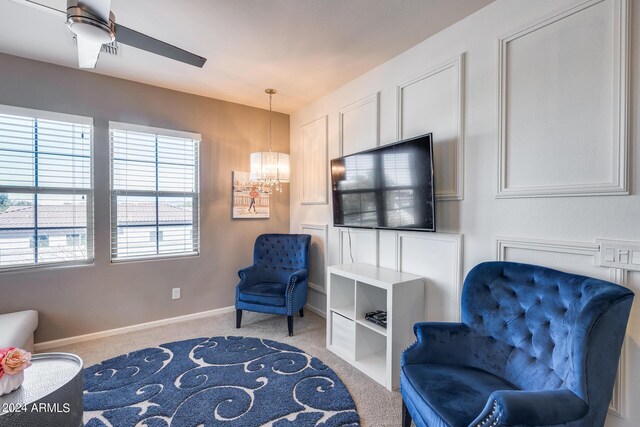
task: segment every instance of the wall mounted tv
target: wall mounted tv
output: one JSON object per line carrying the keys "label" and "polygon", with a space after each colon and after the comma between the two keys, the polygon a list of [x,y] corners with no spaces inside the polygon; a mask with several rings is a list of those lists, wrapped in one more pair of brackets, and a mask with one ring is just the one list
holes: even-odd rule
{"label": "wall mounted tv", "polygon": [[349,155],[331,160],[331,166],[334,226],[341,227],[374,228],[425,231],[435,231],[435,211],[433,153],[432,134],[427,134],[370,150]]}

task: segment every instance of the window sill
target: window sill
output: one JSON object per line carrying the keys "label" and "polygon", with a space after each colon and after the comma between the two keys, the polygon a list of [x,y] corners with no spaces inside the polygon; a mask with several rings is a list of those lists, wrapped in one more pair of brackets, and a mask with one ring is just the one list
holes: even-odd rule
{"label": "window sill", "polygon": [[12,267],[0,268],[0,274],[21,273],[32,273],[42,271],[50,271],[66,269],[73,268],[78,268],[95,267],[95,260],[91,259],[84,262],[63,263],[32,265],[20,266]]}
{"label": "window sill", "polygon": [[127,264],[134,263],[138,263],[154,261],[164,261],[185,259],[194,258],[199,258],[201,253],[190,253],[182,255],[179,254],[175,254],[160,256],[143,257],[120,259],[111,258],[111,265]]}

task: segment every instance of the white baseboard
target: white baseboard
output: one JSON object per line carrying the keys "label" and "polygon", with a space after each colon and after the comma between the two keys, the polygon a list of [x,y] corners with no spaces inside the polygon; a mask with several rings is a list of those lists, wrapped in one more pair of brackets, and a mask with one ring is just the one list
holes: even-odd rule
{"label": "white baseboard", "polygon": [[326,314],[325,311],[311,305],[307,304],[304,308],[324,318],[326,318]]}
{"label": "white baseboard", "polygon": [[308,288],[313,291],[321,294],[326,296],[326,292],[324,288],[320,286],[310,282],[308,284]]}
{"label": "white baseboard", "polygon": [[230,306],[217,309],[164,319],[143,323],[92,333],[65,338],[37,343],[33,346],[36,353],[53,348],[106,337],[128,333],[181,322],[205,318],[214,315],[232,312],[236,310],[234,306]]}

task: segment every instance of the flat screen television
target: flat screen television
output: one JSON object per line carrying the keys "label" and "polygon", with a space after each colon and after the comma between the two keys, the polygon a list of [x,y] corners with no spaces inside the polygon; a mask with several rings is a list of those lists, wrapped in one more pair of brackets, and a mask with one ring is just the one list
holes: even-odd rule
{"label": "flat screen television", "polygon": [[435,231],[435,213],[433,151],[432,134],[427,134],[388,145],[331,160],[333,211],[333,226],[426,231]]}

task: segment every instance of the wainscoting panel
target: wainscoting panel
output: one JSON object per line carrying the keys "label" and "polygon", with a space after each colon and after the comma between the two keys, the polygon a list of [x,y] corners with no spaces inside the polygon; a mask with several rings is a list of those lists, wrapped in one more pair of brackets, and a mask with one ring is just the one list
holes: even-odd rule
{"label": "wainscoting panel", "polygon": [[499,40],[499,180],[498,197],[533,197],[620,194],[628,194],[628,128],[627,124],[628,74],[628,0],[591,0],[544,18]]}
{"label": "wainscoting panel", "polygon": [[373,148],[379,145],[379,97],[380,93],[378,92],[370,96],[353,103],[343,108],[339,112],[339,148],[341,155],[345,155]]}
{"label": "wainscoting panel", "polygon": [[301,196],[300,203],[304,205],[323,204],[328,204],[328,187],[327,183],[328,179],[327,175],[328,155],[327,116],[323,116],[301,127],[300,146],[300,158]]}
{"label": "wainscoting panel", "polygon": [[[564,271],[593,277],[624,285],[626,284],[628,275],[625,270],[603,267],[596,265],[596,258],[599,253],[599,245],[594,243],[580,242],[553,241],[523,238],[496,237],[496,260],[519,262],[542,265]],[[625,364],[625,345],[623,344],[622,353],[612,399],[609,409],[609,413],[623,418]]]}
{"label": "wainscoting panel", "polygon": [[378,232],[374,230],[343,228],[339,228],[339,257],[340,263],[365,263],[374,265],[378,265],[377,255],[378,239]]}
{"label": "wainscoting panel", "polygon": [[394,270],[398,270],[398,243],[399,237],[397,231],[389,230],[378,230],[378,237],[379,241],[378,250],[378,255],[379,267],[388,268]]}
{"label": "wainscoting panel", "polygon": [[417,233],[399,232],[397,239],[397,264],[400,271],[416,274],[425,277],[425,298],[426,320],[433,321],[460,321],[460,303],[462,280],[462,235],[456,234],[434,233]]}
{"label": "wainscoting panel", "polygon": [[310,251],[310,265],[309,288],[307,303],[307,308],[319,315],[325,316],[326,310],[326,282],[325,278],[326,274],[327,261],[326,257],[328,245],[328,224],[301,224],[300,229],[301,233],[308,234],[312,236]]}
{"label": "wainscoting panel", "polygon": [[308,234],[312,236],[310,251],[310,274],[309,279],[310,287],[324,291],[325,285],[326,258],[328,237],[328,224],[301,224],[301,233]]}
{"label": "wainscoting panel", "polygon": [[529,263],[553,268],[572,273],[585,275],[605,280],[611,280],[611,274],[610,269],[600,267],[595,264],[595,258],[599,253],[599,245],[594,243],[580,242],[553,241],[534,239],[506,237],[497,237],[496,242],[496,258],[499,260]]}
{"label": "wainscoting panel", "polygon": [[438,200],[461,200],[463,196],[464,164],[464,120],[463,116],[464,102],[464,56],[460,55],[397,86],[397,136],[398,140],[432,132],[434,143],[434,163],[439,167],[435,167],[436,196]]}

